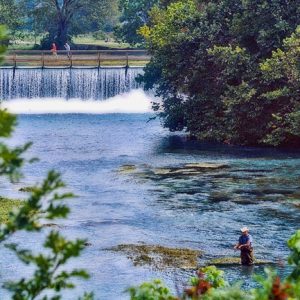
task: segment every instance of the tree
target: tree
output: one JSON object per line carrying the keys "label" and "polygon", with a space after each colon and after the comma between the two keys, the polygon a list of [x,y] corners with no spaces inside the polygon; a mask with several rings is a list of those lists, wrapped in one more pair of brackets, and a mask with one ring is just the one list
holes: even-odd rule
{"label": "tree", "polygon": [[[36,0],[34,8],[30,8],[29,12],[37,25],[38,24],[40,31],[48,32],[48,36],[44,39],[42,47],[48,48],[52,42],[56,42],[61,49],[65,43],[71,40],[72,35],[93,31],[98,31],[108,18],[110,18],[116,11],[116,1],[102,0],[65,0],[61,1],[57,0]],[[22,0],[30,7],[31,0]]]}
{"label": "tree", "polygon": [[166,7],[175,0],[141,0],[120,0],[119,7],[121,14],[120,21],[120,25],[116,26],[115,31],[116,35],[119,39],[132,45],[141,44],[143,45],[145,41],[142,35],[138,34],[139,29],[143,26],[149,24],[151,17],[150,19],[149,13],[153,7],[157,6],[160,7]]}
{"label": "tree", "polygon": [[14,0],[0,0],[0,25],[5,25],[7,26],[9,31],[10,31],[10,35],[14,35],[17,29],[18,30],[23,25],[24,21],[24,20],[21,16],[21,8],[19,4],[19,3]]}
{"label": "tree", "polygon": [[300,84],[300,46],[300,26],[298,26],[295,32],[289,37],[284,40],[283,49],[278,49],[272,53],[272,57],[264,61],[260,66],[263,78],[265,82],[266,90],[262,96],[267,101],[269,101],[274,108],[271,120],[270,121],[267,126],[268,133],[265,138],[266,143],[277,145],[288,143],[293,144],[297,146],[300,135],[300,98],[299,94]]}
{"label": "tree", "polygon": [[121,13],[120,22],[121,23],[116,29],[116,33],[117,37],[121,39],[122,41],[127,42],[133,45],[143,43],[143,37],[137,33],[138,29],[149,22],[149,16],[148,14],[150,10],[154,5],[159,3],[159,0],[121,0],[119,5]]}
{"label": "tree", "polygon": [[[191,0],[172,3],[166,8],[154,7],[150,13],[150,22],[139,30],[147,42],[147,46],[153,58],[145,69],[145,75],[139,78],[145,83],[145,88],[154,88],[163,101],[154,106],[166,127],[172,130],[185,130],[196,138],[237,144],[286,146],[300,144],[299,136],[295,130],[286,130],[287,122],[272,124],[280,108],[264,96],[270,90],[276,90],[277,81],[266,82],[261,65],[272,56],[272,52],[283,47],[283,41],[295,31],[300,17],[300,11],[297,1],[260,1],[231,0],[219,1],[196,1]],[[290,99],[285,107],[292,114],[289,122],[298,130],[297,116],[299,109],[294,103],[298,101],[292,92],[284,95]],[[272,132],[278,136],[273,139],[269,137]],[[288,81],[282,82],[282,88],[287,86]],[[278,125],[277,130],[273,131],[270,127]],[[295,63],[295,67],[289,66],[291,70],[299,67]]]}

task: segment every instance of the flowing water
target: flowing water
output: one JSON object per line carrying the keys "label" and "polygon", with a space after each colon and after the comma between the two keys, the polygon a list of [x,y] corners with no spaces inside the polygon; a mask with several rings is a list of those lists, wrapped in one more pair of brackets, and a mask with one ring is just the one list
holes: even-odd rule
{"label": "flowing water", "polygon": [[142,68],[138,67],[124,68],[116,67],[114,68],[86,69],[7,69],[0,69],[0,99],[33,98],[40,98],[59,97],[65,99],[79,98],[84,99],[103,100],[124,93],[128,92],[133,89],[137,89],[139,86],[135,79],[137,75],[142,73]]}
{"label": "flowing water", "polygon": [[[7,182],[0,182],[2,194],[12,197],[23,197],[18,188],[40,181],[49,169],[55,169],[61,172],[70,189],[79,197],[70,202],[72,213],[69,219],[60,223],[62,233],[69,237],[87,238],[92,245],[85,249],[81,257],[72,262],[71,266],[84,267],[91,273],[91,279],[86,282],[79,282],[76,290],[66,293],[63,299],[75,299],[85,291],[94,291],[97,299],[129,299],[124,291],[127,287],[155,278],[163,278],[172,289],[184,284],[193,271],[170,269],[158,271],[148,267],[137,267],[122,253],[106,250],[120,244],[145,244],[196,249],[204,251],[204,257],[198,263],[217,257],[239,255],[231,249],[239,235],[239,228],[244,225],[249,226],[255,242],[255,253],[258,258],[284,262],[289,252],[285,242],[299,226],[300,216],[299,202],[300,198],[300,154],[295,151],[284,151],[268,149],[232,147],[213,144],[199,143],[187,140],[184,135],[171,134],[162,128],[158,120],[147,122],[152,115],[149,111],[150,98],[138,90],[128,94],[109,100],[106,107],[99,105],[105,101],[88,101],[89,110],[85,111],[79,100],[73,103],[73,110],[63,108],[63,100],[51,99],[57,101],[56,110],[62,109],[61,113],[47,109],[52,100],[21,100],[5,102],[11,110],[19,113],[19,125],[10,143],[14,145],[30,140],[35,143],[27,155],[39,157],[41,161],[25,167],[26,178],[12,187]],[[225,164],[226,168],[211,170],[188,176],[160,176],[152,171],[167,167],[180,167],[188,163],[202,163]],[[0,282],[19,276],[30,274],[32,270],[19,264],[9,251],[1,249]],[[237,266],[224,269],[227,278],[231,281],[244,280],[244,289],[253,286],[252,273],[263,273],[263,267],[245,268]],[[39,251],[41,236],[20,234],[14,238],[23,246]],[[130,165],[136,172],[121,172],[123,165]],[[6,291],[0,290],[1,299],[10,299]],[[285,274],[289,269],[280,266],[280,273]],[[93,112],[97,103],[98,112],[93,114],[85,112]],[[116,106],[118,102],[118,113],[114,113]],[[21,101],[27,101],[27,106]]]}

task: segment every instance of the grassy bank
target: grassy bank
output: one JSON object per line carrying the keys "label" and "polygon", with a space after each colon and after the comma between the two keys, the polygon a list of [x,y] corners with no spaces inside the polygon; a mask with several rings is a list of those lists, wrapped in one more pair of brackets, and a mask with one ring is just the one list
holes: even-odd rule
{"label": "grassy bank", "polygon": [[129,44],[125,43],[118,42],[111,38],[110,39],[106,41],[102,39],[97,39],[95,38],[91,35],[80,35],[78,36],[73,38],[73,40],[74,44],[78,46],[82,45],[94,47],[96,46],[98,47],[110,49],[124,49],[131,48]]}
{"label": "grassy bank", "polygon": [[22,201],[20,200],[16,200],[0,197],[0,223],[4,223],[8,221],[9,212],[14,208],[16,207],[20,207],[22,203]]}
{"label": "grassy bank", "polygon": [[[129,44],[120,42],[118,42],[112,37],[106,40],[98,38],[100,39],[95,38],[91,33],[86,35],[78,35],[72,39],[73,44],[72,48],[75,49],[93,50],[102,49],[115,49],[113,50],[122,49],[128,49],[133,48]],[[26,34],[21,38],[17,38],[12,41],[8,48],[10,50],[31,50],[40,45],[42,40],[43,36],[39,36],[35,39],[32,34]],[[65,49],[60,49],[63,50]]]}

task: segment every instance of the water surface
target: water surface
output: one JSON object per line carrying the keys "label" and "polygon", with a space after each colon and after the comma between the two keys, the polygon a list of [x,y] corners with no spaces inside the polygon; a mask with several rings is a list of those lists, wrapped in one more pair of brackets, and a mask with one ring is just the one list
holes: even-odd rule
{"label": "water surface", "polygon": [[[113,246],[132,243],[160,244],[166,246],[199,249],[205,252],[204,260],[216,257],[238,255],[231,250],[239,235],[239,228],[245,225],[249,226],[255,242],[255,253],[259,259],[284,260],[289,254],[285,241],[299,227],[300,211],[293,203],[299,199],[300,155],[292,151],[232,147],[188,141],[184,136],[171,134],[162,128],[158,121],[147,122],[151,114],[104,114],[100,115],[78,114],[48,114],[42,115],[20,115],[17,131],[11,143],[19,144],[29,140],[35,142],[28,156],[40,157],[40,162],[25,167],[26,178],[12,189],[2,182],[2,192],[13,197],[21,196],[17,188],[40,181],[49,169],[55,169],[61,172],[65,181],[73,192],[80,197],[70,201],[72,213],[69,219],[63,222],[62,233],[70,237],[86,237],[92,245],[86,248],[82,256],[71,264],[77,267],[84,267],[92,274],[89,282],[79,282],[79,288],[66,295],[64,299],[75,299],[83,290],[94,291],[97,299],[127,299],[128,295],[123,293],[127,287],[157,277],[163,278],[173,289],[176,283],[183,284],[191,273],[177,270],[158,272],[145,267],[135,267],[124,255],[104,250]],[[131,174],[120,174],[119,170],[122,165],[130,164],[144,170],[196,162],[222,163],[228,165],[227,169],[203,173],[199,176],[155,178],[149,179]],[[1,282],[14,277],[16,273],[31,272],[27,268],[17,265],[13,255],[1,249]],[[245,288],[252,286],[251,272],[262,272],[262,268],[257,266],[252,270],[239,267],[225,269],[227,278],[232,281],[243,279]],[[25,242],[21,234],[17,240],[38,250],[40,238],[34,236]],[[3,297],[9,299],[7,294],[2,290]]]}

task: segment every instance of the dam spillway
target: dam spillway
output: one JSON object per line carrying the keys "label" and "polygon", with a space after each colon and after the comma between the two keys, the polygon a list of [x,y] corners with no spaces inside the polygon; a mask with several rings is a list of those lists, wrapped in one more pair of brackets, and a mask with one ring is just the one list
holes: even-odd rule
{"label": "dam spillway", "polygon": [[135,80],[138,75],[143,73],[143,67],[131,67],[127,69],[119,67],[113,67],[111,68],[89,69],[20,69],[0,69],[0,99],[5,100],[27,98],[25,99],[38,98],[62,98],[67,99],[76,98],[84,100],[104,100],[139,88],[142,86]]}

